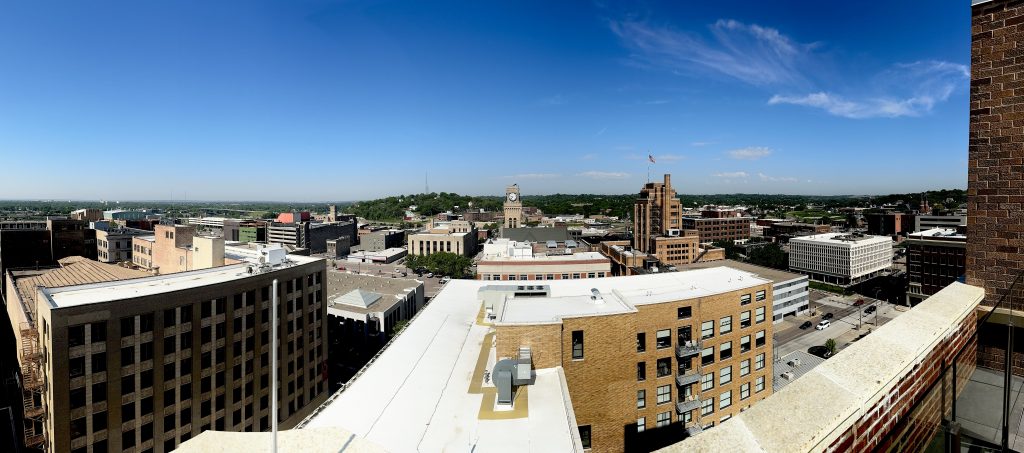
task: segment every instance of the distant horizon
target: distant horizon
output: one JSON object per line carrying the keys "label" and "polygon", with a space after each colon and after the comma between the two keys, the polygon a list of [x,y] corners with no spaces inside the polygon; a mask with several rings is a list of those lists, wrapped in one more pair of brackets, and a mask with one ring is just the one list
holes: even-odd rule
{"label": "distant horizon", "polygon": [[[199,203],[259,203],[282,204],[347,204],[378,200],[406,195],[426,195],[421,192],[381,196],[376,198],[353,200],[309,200],[305,201],[297,200],[232,200],[200,199],[178,200],[138,199],[103,200],[97,199],[68,199],[52,197],[35,199],[23,198],[0,199],[0,202],[50,202],[71,203],[80,202],[117,204],[121,202],[136,203],[182,203],[186,204]],[[863,194],[838,194],[832,195],[742,192],[728,193],[677,193],[677,196],[779,196],[802,197],[839,198],[858,198],[927,193],[933,192],[957,190],[965,191],[965,188],[942,188],[917,191],[889,193]],[[524,200],[533,196],[552,196],[556,195],[571,196],[621,196],[636,195],[638,191],[623,193],[559,193],[537,194],[522,194]],[[492,197],[497,198],[503,198],[500,194],[477,195],[443,191],[447,193],[478,198]],[[430,193],[441,193],[441,191]]]}

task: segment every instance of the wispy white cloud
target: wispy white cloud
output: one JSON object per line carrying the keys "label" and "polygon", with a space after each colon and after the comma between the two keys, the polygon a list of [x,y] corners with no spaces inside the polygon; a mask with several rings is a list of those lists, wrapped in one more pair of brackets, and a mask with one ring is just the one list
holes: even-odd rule
{"label": "wispy white cloud", "polygon": [[709,26],[712,40],[707,42],[697,35],[633,20],[615,21],[610,22],[611,29],[633,53],[634,61],[648,66],[661,67],[677,72],[692,72],[699,69],[725,75],[749,84],[760,86],[801,84],[805,81],[800,69],[804,59],[814,45],[795,42],[775,29],[723,19]]}
{"label": "wispy white cloud", "polygon": [[798,182],[798,179],[794,177],[775,177],[764,174],[759,172],[758,175],[761,180],[767,182]]}
{"label": "wispy white cloud", "polygon": [[577,174],[577,176],[600,180],[619,180],[628,178],[630,175],[629,173],[619,172],[588,171]]}
{"label": "wispy white cloud", "polygon": [[874,78],[873,84],[885,91],[879,94],[866,96],[862,99],[852,99],[830,92],[822,91],[801,95],[774,95],[768,100],[768,105],[789,104],[822,109],[832,115],[853,119],[876,118],[914,117],[929,113],[937,103],[946,101],[958,87],[965,86],[970,77],[968,68],[963,65],[941,61],[920,61],[915,63],[895,65],[893,69],[885,71]]}
{"label": "wispy white cloud", "polygon": [[503,176],[507,179],[526,180],[547,179],[557,178],[561,176],[560,174],[550,173],[527,173],[526,174],[522,174]]}
{"label": "wispy white cloud", "polygon": [[718,178],[729,179],[738,179],[745,178],[749,177],[749,174],[743,171],[738,171],[734,172],[722,172],[711,175]]}
{"label": "wispy white cloud", "polygon": [[597,158],[598,157],[597,154],[593,153],[589,153],[582,156],[581,155],[581,160],[593,160]]}
{"label": "wispy white cloud", "polygon": [[772,154],[772,149],[765,147],[747,147],[745,148],[736,149],[726,152],[731,158],[741,160],[757,160],[768,156]]}

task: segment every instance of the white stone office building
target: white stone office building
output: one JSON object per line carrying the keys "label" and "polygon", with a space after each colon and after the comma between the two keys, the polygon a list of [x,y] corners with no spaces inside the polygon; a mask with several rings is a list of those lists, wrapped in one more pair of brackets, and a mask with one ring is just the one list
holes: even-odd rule
{"label": "white stone office building", "polygon": [[789,270],[806,274],[813,280],[843,286],[853,285],[879,275],[892,266],[893,256],[893,241],[887,236],[874,236],[859,234],[835,233],[821,234],[790,239]]}

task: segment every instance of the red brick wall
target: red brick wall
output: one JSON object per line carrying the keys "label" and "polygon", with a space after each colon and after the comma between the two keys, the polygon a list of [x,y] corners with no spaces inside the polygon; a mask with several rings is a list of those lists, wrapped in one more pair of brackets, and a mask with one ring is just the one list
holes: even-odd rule
{"label": "red brick wall", "polygon": [[[967,283],[986,288],[986,304],[992,305],[1005,293],[1014,277],[1022,270],[1020,255],[1023,246],[1024,218],[1024,104],[1024,47],[1017,44],[1024,32],[1024,3],[1017,1],[995,0],[972,7],[972,33],[970,101],[967,243],[966,273]],[[1024,308],[1024,300],[1018,299],[1012,302],[1015,309]]]}

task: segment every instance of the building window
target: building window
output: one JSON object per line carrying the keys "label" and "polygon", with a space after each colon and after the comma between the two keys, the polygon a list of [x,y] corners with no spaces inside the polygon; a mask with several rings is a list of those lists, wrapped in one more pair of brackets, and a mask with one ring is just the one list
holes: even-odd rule
{"label": "building window", "polygon": [[764,307],[757,307],[755,313],[756,313],[755,317],[755,321],[758,323],[765,321],[765,312],[766,308]]}
{"label": "building window", "polygon": [[644,432],[645,430],[645,417],[639,417],[637,420],[637,432]]}
{"label": "building window", "polygon": [[658,359],[657,360],[656,365],[656,369],[657,377],[663,377],[671,375],[671,358],[667,357]]}
{"label": "building window", "polygon": [[758,301],[762,301],[766,299],[766,291],[764,290],[760,290],[756,292],[756,295],[755,300]]}
{"label": "building window", "polygon": [[750,327],[751,323],[751,312],[749,311],[745,311],[741,313],[740,318],[740,324],[741,328],[745,328]]}
{"label": "building window", "polygon": [[731,358],[732,354],[732,342],[731,341],[727,342],[719,344],[719,360],[725,360]]}
{"label": "building window", "polygon": [[762,353],[756,356],[755,361],[755,368],[756,370],[760,370],[764,368],[765,364],[765,355],[766,354]]}
{"label": "building window", "polygon": [[714,358],[714,346],[713,346],[702,349],[701,356],[701,361],[702,365],[708,365],[714,363],[715,359]]}
{"label": "building window", "polygon": [[719,332],[723,335],[731,332],[732,328],[732,320],[731,316],[727,316],[720,319],[720,327]]}
{"label": "building window", "polygon": [[664,329],[656,332],[656,345],[657,349],[661,349],[671,347],[671,329]]}
{"label": "building window", "polygon": [[584,425],[579,427],[579,432],[581,440],[582,447],[585,449],[591,449],[591,425]]}
{"label": "building window", "polygon": [[743,383],[740,388],[740,399],[743,400],[749,398],[750,392],[750,384],[749,382],[747,383]]}
{"label": "building window", "polygon": [[91,342],[95,343],[98,342],[102,342],[106,340],[106,322],[105,321],[101,322],[97,322],[90,324],[91,336]]}
{"label": "building window", "polygon": [[637,365],[637,379],[638,381],[642,381],[646,380],[646,369],[645,362],[638,362]]}
{"label": "building window", "polygon": [[765,380],[764,376],[760,376],[756,378],[755,383],[755,392],[758,393],[764,390],[765,384]]}
{"label": "building window", "polygon": [[747,336],[743,336],[740,341],[740,353],[744,353],[749,351],[750,349],[750,337],[748,334]]}
{"label": "building window", "polygon": [[79,325],[77,326],[72,326],[68,328],[68,343],[69,347],[73,347],[80,346],[85,344],[85,325]]}
{"label": "building window", "polygon": [[636,340],[636,346],[637,352],[644,352],[646,349],[645,333],[637,333]]}
{"label": "building window", "polygon": [[701,375],[701,391],[706,391],[714,388],[714,382],[715,374],[713,371],[708,373]]}
{"label": "building window", "polygon": [[719,375],[720,385],[724,385],[731,382],[732,372],[732,366],[728,366],[721,369]]}
{"label": "building window", "polygon": [[712,414],[714,411],[714,397],[701,401],[701,415],[706,416]]}
{"label": "building window", "polygon": [[749,294],[745,294],[741,296],[741,305],[746,305],[751,303],[751,295]]}
{"label": "building window", "polygon": [[573,331],[571,335],[572,345],[572,358],[575,360],[582,360],[584,357],[584,346],[583,331]]}
{"label": "building window", "polygon": [[572,275],[572,279],[579,279],[580,277],[580,273],[573,273]]}
{"label": "building window", "polygon": [[701,336],[702,340],[712,338],[714,335],[714,320],[709,320],[711,321],[706,321],[702,322],[701,327]]}
{"label": "building window", "polygon": [[663,385],[656,388],[657,393],[656,396],[657,404],[663,404],[667,403],[671,401],[671,385]]}
{"label": "building window", "polygon": [[672,412],[668,411],[657,414],[656,427],[661,427],[669,425],[671,422],[671,413]]}
{"label": "building window", "polygon": [[719,409],[725,409],[731,405],[731,390],[721,393],[719,399]]}
{"label": "building window", "polygon": [[741,362],[740,367],[740,375],[741,377],[746,376],[750,373],[750,359],[746,359]]}
{"label": "building window", "polygon": [[121,326],[121,337],[129,336],[134,334],[134,317],[124,317],[126,318],[121,318],[120,322]]}
{"label": "building window", "polygon": [[638,390],[637,393],[637,407],[638,409],[642,409],[646,407],[646,397],[645,399],[646,394],[645,390]]}
{"label": "building window", "polygon": [[683,307],[679,307],[677,310],[677,319],[689,319],[692,315],[692,307],[688,306]]}
{"label": "building window", "polygon": [[758,347],[764,346],[766,342],[765,333],[766,332],[762,330],[762,331],[757,332],[755,338],[755,346]]}

